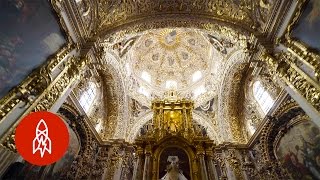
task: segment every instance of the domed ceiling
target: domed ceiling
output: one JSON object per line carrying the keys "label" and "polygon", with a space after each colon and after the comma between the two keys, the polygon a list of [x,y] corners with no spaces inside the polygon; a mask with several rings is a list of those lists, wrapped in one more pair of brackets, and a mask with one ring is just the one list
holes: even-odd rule
{"label": "domed ceiling", "polygon": [[132,49],[131,61],[133,70],[136,76],[141,78],[143,84],[150,89],[160,91],[165,91],[169,89],[174,89],[180,91],[191,87],[197,84],[209,73],[212,66],[210,43],[197,31],[185,29],[158,29],[160,30],[151,31],[141,37]]}
{"label": "domed ceiling", "polygon": [[[140,127],[152,118],[151,101],[158,98],[162,99],[166,97],[167,91],[176,90],[178,98],[187,98],[193,100],[195,107],[193,117],[196,122],[207,127],[209,136],[217,140],[224,136],[228,138],[231,132],[226,120],[230,119],[230,110],[234,108],[230,103],[229,95],[239,91],[229,84],[239,84],[240,79],[234,80],[234,72],[238,72],[238,66],[247,60],[245,51],[246,45],[246,36],[238,34],[227,28],[223,29],[224,33],[218,32],[210,32],[203,30],[192,28],[159,28],[131,34],[115,40],[111,39],[107,39],[101,44],[104,48],[105,56],[104,63],[101,67],[113,66],[119,75],[124,80],[118,81],[124,88],[123,96],[128,97],[129,106],[127,116],[123,118],[129,120],[116,130],[124,134],[129,141],[133,140],[139,131]],[[145,109],[135,111],[135,104],[139,104],[139,107],[145,107]],[[126,102],[119,106],[126,107]]]}

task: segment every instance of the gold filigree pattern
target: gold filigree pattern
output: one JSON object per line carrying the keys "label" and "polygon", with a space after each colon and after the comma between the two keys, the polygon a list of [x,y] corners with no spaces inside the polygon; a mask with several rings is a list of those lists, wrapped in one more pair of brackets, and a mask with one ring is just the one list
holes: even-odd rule
{"label": "gold filigree pattern", "polygon": [[262,58],[268,65],[271,70],[278,76],[288,85],[294,88],[299,91],[302,96],[308,101],[310,102],[312,106],[319,111],[320,111],[320,91],[319,86],[317,83],[313,83],[307,80],[308,79],[306,75],[293,66],[287,56],[282,57],[282,60],[277,60],[273,57],[265,53]]}
{"label": "gold filigree pattern", "polygon": [[[226,0],[228,1],[212,0],[204,2],[200,0],[194,1],[180,1],[176,0],[172,1],[160,0],[152,2],[146,0],[137,2],[135,1],[119,1],[109,2],[104,0],[100,0],[99,3],[98,10],[100,18],[100,22],[99,29],[102,31],[107,31],[116,26],[118,26],[141,19],[145,20],[151,17],[176,16],[183,16],[186,14],[192,14],[192,17],[216,19],[234,23],[234,22],[243,24],[244,26],[253,27],[261,26],[266,17],[270,12],[272,4],[270,3],[262,3],[258,1],[248,1],[244,0],[238,1]],[[262,20],[258,21],[257,22],[257,17]]]}

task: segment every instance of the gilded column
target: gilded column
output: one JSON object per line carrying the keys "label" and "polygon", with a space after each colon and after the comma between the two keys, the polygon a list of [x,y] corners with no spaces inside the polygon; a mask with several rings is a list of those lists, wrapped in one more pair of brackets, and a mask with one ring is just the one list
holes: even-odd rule
{"label": "gilded column", "polygon": [[150,171],[151,167],[150,169],[151,163],[150,164],[151,160],[151,145],[147,145],[145,153],[145,160],[144,165],[143,176],[143,180],[150,180],[151,178]]}
{"label": "gilded column", "polygon": [[215,166],[213,162],[213,142],[206,142],[206,150],[205,152],[207,160],[206,162],[207,166],[208,173],[208,177],[210,180],[214,180],[214,179],[218,180],[218,176]]}
{"label": "gilded column", "polygon": [[320,62],[319,60],[320,56],[317,54],[309,51],[304,45],[297,41],[293,41],[289,40],[286,44],[285,42],[285,46],[287,46],[287,50],[295,56],[301,61],[305,64],[315,70],[315,78],[318,80],[316,81],[320,81]]}
{"label": "gilded column", "polygon": [[201,180],[208,180],[208,175],[206,166],[204,158],[204,154],[198,154],[200,164]]}
{"label": "gilded column", "polygon": [[[37,89],[41,88],[44,89],[40,91],[43,92],[33,100],[31,105],[19,116],[22,117],[26,115],[31,112],[40,111],[50,110],[58,99],[61,98],[77,79],[81,73],[85,68],[88,61],[86,57],[81,59],[73,57],[70,57],[66,62],[64,68],[48,86],[41,87],[34,87]],[[14,130],[17,125],[21,119],[20,119],[15,122],[12,126],[1,138],[2,145],[10,149],[11,150],[15,151],[14,140]],[[45,76],[41,74],[38,74],[39,78]],[[38,83],[40,86],[44,84]]]}
{"label": "gilded column", "polygon": [[237,159],[236,150],[234,149],[229,149],[224,152],[226,158],[226,162],[227,174],[228,179],[236,179],[241,180],[243,179],[240,164],[238,157]]}

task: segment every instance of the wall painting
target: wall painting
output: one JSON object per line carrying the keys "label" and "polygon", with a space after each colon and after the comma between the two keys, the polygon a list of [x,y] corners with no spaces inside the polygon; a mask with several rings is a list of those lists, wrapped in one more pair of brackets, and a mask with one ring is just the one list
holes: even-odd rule
{"label": "wall painting", "polygon": [[320,130],[317,125],[311,121],[307,121],[298,124],[290,129],[281,139],[276,149],[276,154],[278,158],[289,173],[293,179],[302,180],[307,179],[311,179],[320,180]]}

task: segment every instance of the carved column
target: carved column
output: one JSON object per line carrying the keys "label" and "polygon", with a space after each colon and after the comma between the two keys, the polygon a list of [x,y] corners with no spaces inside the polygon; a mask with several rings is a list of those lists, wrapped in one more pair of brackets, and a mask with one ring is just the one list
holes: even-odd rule
{"label": "carved column", "polygon": [[320,62],[319,60],[320,56],[317,54],[308,50],[303,44],[298,41],[292,40],[287,40],[289,41],[285,42],[285,46],[287,46],[287,50],[293,55],[297,57],[297,59],[298,59],[308,66],[313,68],[315,72],[315,77],[317,81],[320,81]]}
{"label": "carved column", "polygon": [[206,161],[208,173],[208,177],[210,180],[214,180],[214,179],[218,180],[218,176],[213,160],[213,142],[206,142],[206,149],[205,153],[206,155],[207,161]]}
{"label": "carved column", "polygon": [[97,155],[95,164],[92,170],[92,178],[95,179],[101,179],[103,175],[105,169],[108,164],[108,147],[100,147]]}
{"label": "carved column", "polygon": [[204,158],[204,154],[198,154],[199,161],[200,167],[201,176],[201,180],[208,180],[208,175],[206,166]]}
{"label": "carved column", "polygon": [[208,180],[208,175],[205,161],[204,156],[205,158],[205,152],[201,144],[197,144],[196,147],[197,155],[199,163],[200,172],[201,176],[201,180]]}
{"label": "carved column", "polygon": [[224,154],[226,158],[225,160],[226,160],[227,175],[228,179],[243,179],[242,174],[240,168],[240,163],[237,157],[236,156],[236,150],[234,149],[229,149],[224,152]]}
{"label": "carved column", "polygon": [[136,156],[136,161],[134,167],[133,176],[132,180],[139,180],[143,178],[141,178],[142,170],[142,161],[143,149],[140,147],[138,147],[136,152],[137,158]]}
{"label": "carved column", "polygon": [[120,179],[127,180],[129,180],[133,178],[133,169],[135,165],[134,149],[132,146],[127,146],[125,149],[124,157],[122,159],[122,163],[121,167],[122,171],[121,170],[121,175]]}
{"label": "carved column", "polygon": [[4,147],[0,146],[0,176],[1,178],[4,172],[5,174],[6,169],[10,164],[14,162],[18,159],[19,155],[15,153]]}
{"label": "carved column", "polygon": [[215,154],[217,163],[219,168],[220,173],[219,178],[219,180],[226,180],[227,178],[227,171],[225,159],[223,154],[221,153],[217,154],[217,153]]}
{"label": "carved column", "polygon": [[212,152],[209,154],[207,154],[207,158],[208,174],[208,178],[211,180],[218,180],[218,174],[216,170],[214,161],[213,160],[213,154]]}
{"label": "carved column", "polygon": [[150,168],[151,164],[151,145],[147,145],[145,153],[144,171],[143,172],[143,180],[149,180],[151,179],[150,172],[151,166]]}
{"label": "carved column", "polygon": [[245,180],[255,179],[254,173],[255,175],[255,169],[254,165],[250,159],[249,154],[250,153],[246,150],[245,150],[243,151],[242,152],[242,163],[241,161],[242,166],[241,171],[242,169],[243,176]]}

